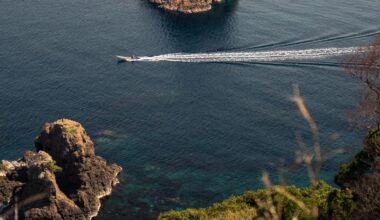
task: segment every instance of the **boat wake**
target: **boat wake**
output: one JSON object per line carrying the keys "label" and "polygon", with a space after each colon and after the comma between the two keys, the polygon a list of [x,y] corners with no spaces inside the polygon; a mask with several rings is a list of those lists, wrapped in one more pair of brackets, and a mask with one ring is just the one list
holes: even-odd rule
{"label": "boat wake", "polygon": [[145,56],[139,57],[134,60],[128,60],[126,61],[141,62],[158,62],[162,61],[173,62],[195,62],[193,63],[202,62],[260,62],[283,61],[310,60],[321,59],[331,57],[335,57],[347,55],[362,51],[363,53],[366,49],[365,48],[353,47],[349,47],[345,48],[325,48],[317,49],[295,50],[272,51],[254,52],[223,52],[201,53],[173,53],[154,56]]}

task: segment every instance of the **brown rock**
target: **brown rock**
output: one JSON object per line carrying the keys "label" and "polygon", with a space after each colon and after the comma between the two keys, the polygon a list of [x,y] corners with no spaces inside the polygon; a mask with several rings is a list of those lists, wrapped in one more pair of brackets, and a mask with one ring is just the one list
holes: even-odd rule
{"label": "brown rock", "polygon": [[37,149],[47,151],[57,162],[57,164],[63,168],[63,172],[57,174],[58,182],[63,192],[71,198],[83,211],[87,217],[91,218],[97,215],[100,207],[100,199],[105,196],[109,195],[116,180],[116,177],[121,170],[121,167],[114,165],[108,166],[103,158],[96,156],[93,143],[86,133],[83,127],[78,123],[74,121],[66,119],[62,119],[52,123],[45,124],[39,137],[37,137],[35,142]]}
{"label": "brown rock", "polygon": [[67,119],[62,119],[52,123],[46,123],[43,127],[41,134],[37,137],[35,141],[35,145],[38,151],[41,150],[45,151],[51,155],[57,162],[57,164],[62,165],[66,163],[70,159],[77,159],[81,157],[90,157],[95,156],[95,152],[93,143],[89,137],[86,133],[83,127],[77,122]]}
{"label": "brown rock", "polygon": [[59,181],[64,191],[84,212],[86,216],[92,217],[96,216],[99,210],[101,203],[100,199],[111,194],[112,187],[117,183],[117,176],[122,169],[116,165],[107,165],[105,160],[97,156],[92,157],[83,157],[81,161],[70,164],[63,169],[65,170],[62,174]]}
{"label": "brown rock", "polygon": [[178,12],[186,14],[193,14],[206,12],[211,10],[213,4],[218,4],[224,1],[222,0],[148,0],[152,3],[160,5],[159,7],[164,9],[168,11]]}
{"label": "brown rock", "polygon": [[3,207],[7,205],[10,202],[15,190],[19,187],[23,185],[22,184],[21,182],[11,180],[3,176],[0,176],[0,213]]}
{"label": "brown rock", "polygon": [[53,172],[48,166],[50,161],[36,163],[28,168],[28,181],[24,187],[20,196],[20,201],[34,200],[34,201],[20,208],[21,212],[20,211],[21,218],[28,219],[86,219],[81,209],[60,190]]}
{"label": "brown rock", "polygon": [[22,159],[15,161],[3,161],[0,165],[0,219],[13,219],[14,207],[18,205],[20,219],[90,219],[97,215],[101,205],[101,198],[111,194],[112,188],[118,182],[117,175],[121,172],[122,168],[116,165],[108,165],[103,158],[96,156],[93,143],[86,133],[83,127],[78,123],[74,121],[66,119],[62,119],[52,123],[46,123],[43,127],[41,134],[36,138],[35,143],[38,153],[26,151]]}
{"label": "brown rock", "polygon": [[[54,173],[50,166],[52,159],[50,155],[42,151],[35,153],[27,151],[22,159],[16,162],[22,165],[10,170],[7,177],[2,178],[8,188],[12,190],[12,194],[8,199],[9,206],[5,207],[1,214],[4,219],[15,219],[14,210],[17,204],[19,216],[18,217],[22,219],[86,219],[79,207],[62,193],[57,185]],[[23,176],[27,175],[24,183],[11,180],[15,177]],[[4,187],[3,183],[0,183],[1,188],[0,192],[7,192]],[[16,174],[22,172],[24,171],[27,173],[20,175]]]}

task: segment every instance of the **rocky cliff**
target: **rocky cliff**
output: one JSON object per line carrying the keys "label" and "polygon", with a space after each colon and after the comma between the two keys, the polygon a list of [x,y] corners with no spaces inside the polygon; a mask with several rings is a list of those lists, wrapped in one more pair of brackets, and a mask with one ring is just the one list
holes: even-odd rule
{"label": "rocky cliff", "polygon": [[21,219],[90,219],[96,216],[101,206],[101,198],[111,194],[112,188],[118,181],[117,176],[123,168],[115,164],[107,165],[106,161],[95,154],[94,144],[79,123],[68,119],[63,119],[52,123],[45,124],[41,133],[35,140],[36,152],[26,151],[21,159],[14,161],[1,161],[0,168],[0,219],[15,219],[16,215]]}
{"label": "rocky cliff", "polygon": [[189,14],[206,12],[211,10],[213,4],[221,3],[224,0],[148,0],[151,2],[157,4],[162,8],[169,11],[180,12],[180,13]]}

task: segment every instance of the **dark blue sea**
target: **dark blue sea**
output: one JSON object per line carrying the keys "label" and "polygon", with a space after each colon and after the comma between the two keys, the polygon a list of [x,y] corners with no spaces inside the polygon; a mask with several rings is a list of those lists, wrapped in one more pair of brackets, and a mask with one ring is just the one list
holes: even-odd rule
{"label": "dark blue sea", "polygon": [[[155,219],[160,211],[205,206],[251,189],[261,188],[260,176],[264,170],[271,172],[272,180],[276,182],[279,167],[292,164],[296,147],[296,133],[302,134],[306,143],[311,144],[309,128],[290,99],[293,84],[298,84],[305,101],[320,129],[323,151],[328,152],[342,147],[352,149],[347,153],[331,157],[323,163],[321,177],[331,184],[341,162],[349,161],[360,148],[363,132],[348,127],[346,114],[355,108],[360,98],[361,85],[344,72],[340,66],[341,58],[305,61],[197,63],[155,62],[118,63],[115,55],[135,55],[148,56],[179,52],[196,53],[204,52],[263,51],[362,46],[380,36],[380,0],[306,0],[302,1],[284,0],[251,0],[229,1],[206,15],[186,16],[166,13],[143,0],[32,0],[0,0],[0,145],[1,159],[17,159],[26,150],[34,149],[33,142],[44,122],[66,117],[81,122],[95,142],[97,154],[124,168],[120,184],[105,202],[98,219]],[[307,185],[307,173],[301,169],[294,173],[289,182],[301,186]]]}

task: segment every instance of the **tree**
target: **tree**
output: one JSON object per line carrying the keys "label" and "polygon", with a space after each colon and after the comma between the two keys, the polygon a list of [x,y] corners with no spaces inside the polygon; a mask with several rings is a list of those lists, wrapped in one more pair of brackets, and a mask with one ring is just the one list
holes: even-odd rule
{"label": "tree", "polygon": [[355,125],[361,127],[376,129],[380,129],[380,39],[377,39],[367,46],[362,48],[358,49],[356,53],[348,58],[345,67],[346,72],[363,83],[364,87],[362,98],[359,103],[358,107],[356,111],[350,114],[350,121]]}
{"label": "tree", "polygon": [[380,138],[380,39],[377,39],[368,46],[360,48],[355,54],[348,58],[345,69],[349,74],[363,83],[364,87],[363,93],[356,112],[352,113],[350,118],[354,125],[368,129],[368,133],[364,140],[363,150],[358,153],[351,164],[343,164],[338,175],[335,178],[335,182],[342,187],[347,187],[353,191],[356,196],[358,206],[353,218],[357,219],[380,219]]}

